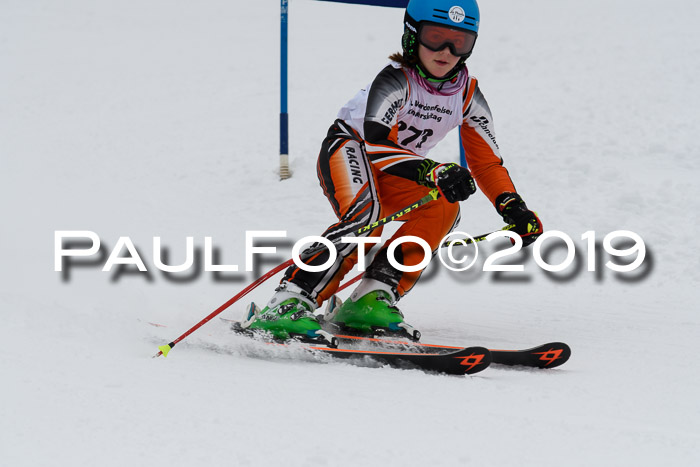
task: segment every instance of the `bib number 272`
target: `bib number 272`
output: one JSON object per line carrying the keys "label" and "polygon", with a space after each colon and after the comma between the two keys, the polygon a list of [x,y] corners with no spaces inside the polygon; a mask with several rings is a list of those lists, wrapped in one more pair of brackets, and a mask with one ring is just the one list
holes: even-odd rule
{"label": "bib number 272", "polygon": [[422,144],[425,143],[428,138],[433,135],[433,129],[428,129],[422,130],[412,126],[408,127],[406,123],[399,121],[398,126],[399,133],[406,130],[412,133],[407,137],[399,142],[402,146],[406,146],[412,143],[420,137],[422,139],[416,144],[416,148],[421,148]]}

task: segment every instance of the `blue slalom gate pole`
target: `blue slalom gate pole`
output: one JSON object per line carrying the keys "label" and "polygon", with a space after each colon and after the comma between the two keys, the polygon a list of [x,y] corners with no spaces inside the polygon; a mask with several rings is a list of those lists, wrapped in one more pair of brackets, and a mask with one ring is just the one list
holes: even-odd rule
{"label": "blue slalom gate pole", "polygon": [[281,86],[280,119],[280,180],[288,179],[291,175],[289,170],[288,127],[288,108],[287,104],[288,98],[288,77],[287,73],[288,65],[288,0],[281,0],[280,30],[281,34],[281,55],[280,70]]}
{"label": "blue slalom gate pole", "polygon": [[465,153],[461,138],[461,124],[458,128],[458,143],[460,155],[460,163],[463,167],[467,167],[467,165]]}
{"label": "blue slalom gate pole", "polygon": [[[289,154],[288,141],[289,139],[288,110],[288,4],[289,0],[281,0],[280,21],[281,42],[280,44],[281,58],[280,65],[281,91],[280,95],[281,99],[280,106],[280,180],[288,179],[291,175],[289,167]],[[324,1],[342,3],[372,5],[378,6],[404,8],[407,6],[408,0],[322,0]],[[466,167],[466,160],[460,137],[459,146],[461,164]]]}

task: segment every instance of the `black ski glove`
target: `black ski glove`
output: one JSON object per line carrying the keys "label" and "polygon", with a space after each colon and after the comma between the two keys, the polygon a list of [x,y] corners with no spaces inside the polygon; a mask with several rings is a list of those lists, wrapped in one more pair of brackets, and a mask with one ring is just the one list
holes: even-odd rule
{"label": "black ski glove", "polygon": [[506,192],[498,196],[495,201],[495,207],[506,223],[515,225],[512,231],[519,234],[523,241],[523,246],[527,246],[533,243],[543,231],[542,224],[536,213],[528,209],[525,203],[517,193],[510,193]]}
{"label": "black ski glove", "polygon": [[448,202],[452,203],[465,200],[472,194],[476,192],[476,188],[475,183],[469,171],[464,167],[455,163],[440,164],[428,172],[427,180],[430,185],[437,188],[442,196],[444,196]]}

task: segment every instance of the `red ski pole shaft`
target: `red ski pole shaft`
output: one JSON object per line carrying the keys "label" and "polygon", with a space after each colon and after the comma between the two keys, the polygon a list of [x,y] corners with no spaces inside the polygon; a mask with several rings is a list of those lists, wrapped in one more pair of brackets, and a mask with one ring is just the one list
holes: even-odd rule
{"label": "red ski pole shaft", "polygon": [[340,292],[348,287],[353,284],[357,282],[362,278],[364,273],[359,273],[359,274],[342,285],[336,290],[336,293]]}
{"label": "red ski pole shaft", "polygon": [[159,347],[159,351],[153,358],[163,355],[167,356],[167,354],[174,346],[219,314],[243,297],[262,283],[282,270],[292,265],[294,261],[291,259],[277,266],[262,276],[257,279],[236,295],[223,304],[191,328],[169,344]]}
{"label": "red ski pole shaft", "polygon": [[[262,283],[282,270],[293,264],[293,259],[289,259],[266,273],[208,315],[195,325],[176,339],[168,344],[159,346],[159,352],[152,357],[155,358],[161,355],[166,356],[173,347],[195,331],[243,297]],[[360,236],[401,217],[411,211],[425,204],[438,198],[439,194],[438,189],[433,189],[428,194],[417,201],[406,207],[369,225],[363,227],[352,233],[357,236]],[[315,252],[321,251],[326,246],[322,244]],[[339,239],[332,243],[339,243]]]}

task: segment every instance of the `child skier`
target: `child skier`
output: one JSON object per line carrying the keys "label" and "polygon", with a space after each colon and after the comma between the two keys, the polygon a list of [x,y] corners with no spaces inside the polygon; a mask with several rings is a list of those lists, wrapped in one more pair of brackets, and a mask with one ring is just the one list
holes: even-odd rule
{"label": "child skier", "polygon": [[[317,166],[320,183],[339,220],[322,234],[332,242],[413,203],[436,187],[441,196],[402,217],[403,223],[394,236],[376,255],[349,299],[341,304],[334,295],[342,279],[357,262],[357,244],[338,243],[336,260],[329,269],[319,272],[309,272],[294,266],[290,267],[266,307],[260,311],[253,303],[242,328],[265,331],[280,339],[298,336],[308,339],[330,342],[333,335],[324,331],[312,312],[325,301],[331,299],[324,319],[341,329],[370,334],[379,332],[401,334],[416,338],[420,335],[405,320],[395,303],[417,283],[421,272],[403,272],[389,264],[387,247],[393,239],[409,235],[425,239],[435,255],[440,241],[459,224],[459,204],[476,191],[475,182],[507,223],[514,224],[525,245],[532,243],[543,230],[540,220],[518,195],[500,156],[489,108],[473,76],[469,75],[465,62],[472,52],[479,26],[479,12],[476,0],[410,0],[405,13],[401,53],[392,54],[390,63],[375,78],[371,85],[354,96],[341,110],[322,143]],[[455,163],[439,163],[425,156],[451,130],[459,125],[469,170]],[[424,250],[417,243],[405,242],[395,249],[394,258],[403,265],[414,266],[424,260]],[[329,257],[328,249],[300,255],[304,263],[311,266],[325,264]],[[381,227],[366,235],[381,236]]]}

